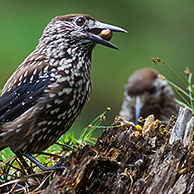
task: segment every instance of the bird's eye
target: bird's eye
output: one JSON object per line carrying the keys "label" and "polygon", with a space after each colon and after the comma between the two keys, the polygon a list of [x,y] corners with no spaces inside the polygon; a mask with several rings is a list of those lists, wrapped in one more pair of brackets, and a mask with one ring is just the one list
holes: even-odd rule
{"label": "bird's eye", "polygon": [[76,20],[76,24],[79,26],[82,26],[85,22],[85,18],[84,17],[80,17]]}
{"label": "bird's eye", "polygon": [[155,93],[156,89],[155,87],[151,87],[149,90],[150,95],[151,94]]}

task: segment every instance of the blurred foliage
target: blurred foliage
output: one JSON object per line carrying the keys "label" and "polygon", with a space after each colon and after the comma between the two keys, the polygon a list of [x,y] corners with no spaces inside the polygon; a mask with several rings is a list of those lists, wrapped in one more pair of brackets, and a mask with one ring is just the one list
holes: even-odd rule
{"label": "blurred foliage", "polygon": [[[110,124],[115,116],[119,112],[123,97],[123,91],[129,75],[136,69],[146,67],[154,67],[151,57],[159,57],[169,64],[181,75],[187,65],[193,73],[194,71],[194,35],[194,22],[193,24],[194,13],[193,9],[194,5],[194,1],[189,0],[185,1],[177,0],[160,0],[156,1],[152,0],[140,0],[100,1],[57,0],[53,1],[49,0],[35,0],[31,1],[21,0],[16,1],[12,0],[6,1],[0,0],[0,24],[1,28],[0,33],[0,88],[2,88],[4,83],[17,67],[35,47],[44,28],[51,19],[57,15],[62,15],[72,13],[86,13],[103,22],[120,26],[128,30],[129,34],[114,33],[112,42],[121,48],[118,51],[98,45],[93,52],[92,74],[93,86],[93,94],[91,99],[83,111],[81,116],[74,125],[73,130],[80,130],[108,106],[112,108],[111,114],[106,121]],[[164,66],[160,66],[166,77],[175,82],[180,82]],[[99,131],[96,135],[100,135]]]}
{"label": "blurred foliage", "polygon": [[[178,99],[175,100],[179,105],[185,108],[187,108],[191,109],[193,116],[194,114],[194,85],[192,81],[193,74],[192,74],[187,66],[185,70],[184,71],[185,75],[186,73],[185,79],[180,76],[172,67],[163,61],[159,58],[152,58],[152,60],[155,64],[156,66],[160,64],[165,65],[167,69],[168,69],[179,79],[180,83],[181,81],[183,86],[184,84],[184,88],[183,88],[179,86],[175,83],[174,83],[168,79],[167,80],[169,84],[175,91],[179,96],[180,98],[180,100]],[[158,76],[162,79],[166,79],[162,74],[162,73],[159,68],[159,70],[160,74]]]}

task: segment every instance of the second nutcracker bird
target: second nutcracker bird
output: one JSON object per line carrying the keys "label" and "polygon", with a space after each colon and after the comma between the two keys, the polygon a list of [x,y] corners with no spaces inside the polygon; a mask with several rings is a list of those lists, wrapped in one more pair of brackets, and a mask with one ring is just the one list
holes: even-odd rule
{"label": "second nutcracker bird", "polygon": [[0,100],[0,150],[6,147],[10,147],[14,152],[23,155],[27,155],[39,152],[44,150],[54,143],[63,134],[68,130],[76,118],[80,113],[86,101],[90,98],[91,90],[91,79],[90,75],[91,65],[91,58],[92,50],[97,43],[113,48],[118,49],[113,44],[97,35],[104,29],[109,29],[112,31],[127,32],[121,28],[102,23],[87,15],[70,14],[72,15],[59,16],[55,18],[48,24],[43,33],[36,48],[24,61],[16,70],[4,86]]}

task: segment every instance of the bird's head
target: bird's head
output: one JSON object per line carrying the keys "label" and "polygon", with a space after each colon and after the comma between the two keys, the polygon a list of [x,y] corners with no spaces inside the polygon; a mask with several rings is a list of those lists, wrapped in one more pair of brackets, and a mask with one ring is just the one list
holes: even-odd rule
{"label": "bird's head", "polygon": [[171,107],[175,107],[174,96],[173,92],[170,86],[169,85],[167,80],[162,80],[162,79],[158,77],[158,72],[150,68],[144,68],[134,72],[129,78],[125,93],[125,100],[124,100],[128,106],[126,110],[124,106],[122,110],[121,109],[120,115],[124,117],[126,119],[135,122],[137,125],[138,121],[138,119],[141,115],[144,119],[145,118],[151,114],[152,114],[157,118],[161,120],[163,120],[163,115],[167,115],[166,114],[170,117],[170,110],[168,114],[166,113],[161,113],[165,111],[165,108],[167,113],[168,111],[167,109]]}
{"label": "bird's head", "polygon": [[56,39],[54,40],[59,39],[59,40],[65,36],[65,40],[64,45],[73,44],[79,45],[88,46],[92,48],[98,43],[115,49],[119,49],[117,47],[107,40],[106,40],[101,37],[97,35],[100,34],[102,30],[107,29],[108,29],[112,32],[127,32],[123,29],[112,25],[102,23],[96,20],[90,16],[89,15],[73,14],[69,14],[71,15],[58,16],[53,19],[47,26],[44,31],[43,36],[44,40],[46,38],[49,42],[49,38]]}

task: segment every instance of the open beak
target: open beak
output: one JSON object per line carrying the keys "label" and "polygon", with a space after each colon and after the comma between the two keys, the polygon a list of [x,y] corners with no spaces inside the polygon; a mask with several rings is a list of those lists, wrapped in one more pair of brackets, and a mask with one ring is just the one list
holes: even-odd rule
{"label": "open beak", "polygon": [[127,33],[127,31],[119,27],[107,24],[105,24],[97,21],[96,20],[95,25],[91,26],[89,30],[89,34],[88,36],[90,37],[87,37],[91,40],[95,41],[97,43],[110,47],[110,48],[119,49],[119,48],[110,42],[106,40],[99,36],[98,35],[102,30],[107,29],[111,30],[113,32],[123,32]]}

